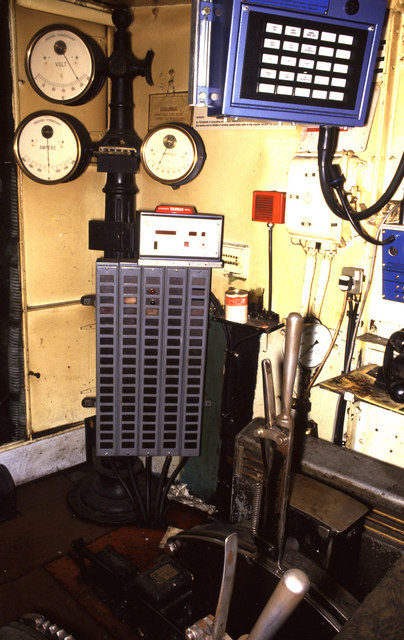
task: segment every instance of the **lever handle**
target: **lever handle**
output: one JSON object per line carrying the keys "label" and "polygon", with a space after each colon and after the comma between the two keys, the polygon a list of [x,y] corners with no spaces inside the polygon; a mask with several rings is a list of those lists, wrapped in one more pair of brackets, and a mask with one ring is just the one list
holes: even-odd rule
{"label": "lever handle", "polygon": [[278,418],[278,423],[282,423],[287,420],[287,427],[291,419],[291,414],[294,384],[297,366],[303,320],[302,316],[298,313],[294,312],[289,314],[286,320],[286,326],[285,347],[283,373],[282,386],[282,397],[281,412]]}
{"label": "lever handle", "polygon": [[233,532],[226,537],[224,551],[224,560],[221,587],[216,609],[213,627],[212,640],[221,640],[225,634],[230,604],[233,588],[237,560],[238,544],[238,537],[237,533]]}
{"label": "lever handle", "polygon": [[274,385],[272,371],[272,365],[270,359],[264,359],[262,362],[263,393],[266,428],[269,428],[274,426],[276,422],[276,411]]}
{"label": "lever handle", "polygon": [[[243,636],[238,640],[271,640],[275,635],[279,629],[290,616],[304,597],[310,586],[309,579],[305,573],[299,569],[293,568],[285,572],[279,582],[260,615],[253,628],[248,636]],[[296,636],[300,635],[297,630]]]}

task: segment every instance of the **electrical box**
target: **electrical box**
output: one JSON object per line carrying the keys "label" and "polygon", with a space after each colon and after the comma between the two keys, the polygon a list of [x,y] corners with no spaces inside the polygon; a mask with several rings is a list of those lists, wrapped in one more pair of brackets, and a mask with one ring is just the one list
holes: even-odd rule
{"label": "electrical box", "polygon": [[208,114],[249,118],[349,126],[362,126],[365,122],[375,66],[386,9],[386,0],[283,0],[235,0],[225,3],[197,0],[192,19],[190,94],[191,104],[208,106]]}
{"label": "electrical box", "polygon": [[383,281],[382,294],[384,299],[399,302],[404,302],[404,225],[386,225],[382,228],[383,240],[392,235],[395,235],[395,241],[389,244],[383,246],[383,250],[382,254],[383,260],[383,272],[382,277]]}
{"label": "electrical box", "polygon": [[211,268],[140,266],[134,261],[118,261],[99,259],[96,264],[97,389],[96,404],[96,455],[175,455],[198,456],[200,449],[210,292]]}
{"label": "electrical box", "polygon": [[342,220],[333,214],[325,202],[321,190],[318,173],[317,158],[305,156],[295,156],[290,166],[288,178],[288,188],[286,201],[285,224],[290,235],[301,240],[310,240],[318,242],[331,242],[341,244]]}
{"label": "electrical box", "polygon": [[138,252],[138,265],[193,266],[206,267],[222,267],[223,216],[212,214],[183,214],[152,212],[137,212],[139,245]]}

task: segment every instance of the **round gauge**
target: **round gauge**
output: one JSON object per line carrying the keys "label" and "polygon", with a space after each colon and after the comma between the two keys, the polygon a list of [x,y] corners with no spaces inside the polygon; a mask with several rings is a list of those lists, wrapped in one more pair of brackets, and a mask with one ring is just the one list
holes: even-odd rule
{"label": "round gauge", "polygon": [[82,104],[95,96],[101,88],[105,79],[104,66],[103,62],[105,58],[98,44],[89,37],[72,27],[63,25],[51,25],[38,32],[32,39],[27,48],[25,62],[27,75],[32,86],[39,95],[52,102],[78,105]]}
{"label": "round gauge", "polygon": [[299,364],[307,368],[315,368],[319,366],[327,352],[332,340],[331,334],[328,328],[319,322],[308,322],[303,324],[299,354]]}
{"label": "round gauge", "polygon": [[17,162],[24,173],[32,179],[43,184],[53,184],[72,180],[80,175],[86,169],[91,157],[91,141],[85,127],[76,119],[69,115],[50,112],[37,112],[25,118],[18,127],[15,135],[14,146],[14,151]]}
{"label": "round gauge", "polygon": [[158,126],[147,134],[141,145],[141,161],[146,171],[151,177],[164,184],[175,186],[179,186],[193,180],[200,172],[206,158],[206,154],[203,142],[200,136],[193,128],[183,124],[173,123]]}

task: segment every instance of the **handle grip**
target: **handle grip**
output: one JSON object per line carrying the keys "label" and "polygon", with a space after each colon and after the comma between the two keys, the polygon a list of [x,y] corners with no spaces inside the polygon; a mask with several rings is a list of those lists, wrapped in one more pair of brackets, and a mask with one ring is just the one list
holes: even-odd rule
{"label": "handle grip", "polygon": [[286,320],[286,326],[285,347],[283,373],[282,386],[282,397],[281,412],[279,418],[282,420],[290,420],[291,416],[294,383],[296,373],[300,344],[303,320],[302,316],[298,313],[294,312],[289,315]]}
{"label": "handle grip", "polygon": [[248,640],[271,640],[280,628],[293,612],[304,597],[310,586],[309,579],[305,573],[299,569],[293,568],[285,572],[279,582],[260,615],[253,628],[248,636]]}

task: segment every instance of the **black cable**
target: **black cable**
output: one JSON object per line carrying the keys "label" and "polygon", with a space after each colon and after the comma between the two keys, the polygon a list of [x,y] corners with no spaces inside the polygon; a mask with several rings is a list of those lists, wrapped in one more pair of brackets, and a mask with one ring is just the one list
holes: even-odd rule
{"label": "black cable", "polygon": [[[329,171],[336,148],[337,144],[339,130],[338,127],[332,127],[320,126],[318,145],[318,163],[320,183],[321,188],[325,201],[334,214],[345,220],[349,220],[346,210],[338,204],[330,187]],[[383,195],[372,205],[363,211],[359,212],[354,211],[348,204],[349,215],[356,221],[364,220],[377,213],[391,200],[399,187],[404,177],[404,152],[394,175],[389,185]]]}
{"label": "black cable", "polygon": [[267,223],[268,231],[268,311],[271,312],[272,308],[272,303],[273,281],[272,274],[273,252],[273,223]]}
{"label": "black cable", "polygon": [[[346,339],[344,355],[344,361],[342,374],[349,372],[351,367],[350,356],[352,349],[352,342],[354,338],[359,305],[357,300],[354,305],[351,296],[348,302],[349,306],[348,314],[348,325],[346,335]],[[342,446],[343,442],[343,431],[347,402],[342,394],[340,395],[337,402],[334,424],[333,443],[338,446]]]}
{"label": "black cable", "polygon": [[141,514],[143,524],[146,523],[147,519],[145,507],[143,503],[143,499],[140,492],[136,479],[133,469],[133,460],[129,456],[127,466],[130,480],[133,491],[139,506],[139,510]]}
{"label": "black cable", "polygon": [[114,474],[127,494],[132,506],[134,513],[134,518],[138,512],[138,508],[132,493],[130,489],[120,473],[117,468],[113,462],[111,458],[105,458],[107,459],[112,470]]}
{"label": "black cable", "polygon": [[395,240],[395,236],[390,236],[383,241],[381,241],[368,234],[361,226],[359,221],[353,217],[351,208],[344,190],[343,185],[345,179],[342,173],[339,165],[334,164],[329,167],[328,176],[329,184],[337,193],[348,220],[360,236],[366,241],[377,246],[389,244]]}
{"label": "black cable", "polygon": [[163,494],[163,490],[167,479],[168,472],[172,459],[172,455],[167,455],[164,462],[161,472],[155,501],[154,512],[154,523],[157,524],[159,515],[159,507],[161,499]]}
{"label": "black cable", "polygon": [[146,508],[147,522],[150,523],[151,517],[151,488],[152,462],[152,458],[149,454],[145,459],[146,481]]}
{"label": "black cable", "polygon": [[359,222],[353,218],[350,212],[348,203],[344,192],[340,186],[336,186],[335,188],[337,192],[340,199],[342,205],[349,221],[353,227],[362,238],[366,241],[374,245],[379,246],[383,246],[392,243],[395,239],[394,235],[389,236],[388,238],[382,241],[375,238],[367,233],[361,226]]}
{"label": "black cable", "polygon": [[166,485],[162,494],[160,504],[159,506],[158,519],[156,523],[158,525],[161,525],[163,513],[165,500],[167,496],[170,487],[173,483],[175,479],[185,465],[189,457],[183,457],[168,479]]}

